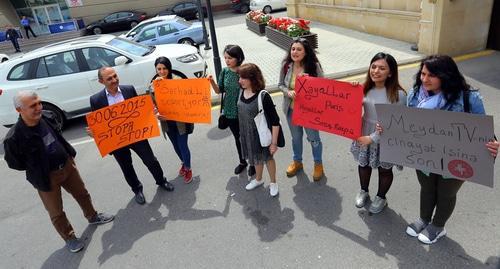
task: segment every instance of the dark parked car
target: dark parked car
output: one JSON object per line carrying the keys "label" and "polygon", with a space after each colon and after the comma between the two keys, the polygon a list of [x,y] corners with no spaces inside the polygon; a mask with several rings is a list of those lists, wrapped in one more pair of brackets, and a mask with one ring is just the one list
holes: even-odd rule
{"label": "dark parked car", "polygon": [[90,34],[100,34],[106,32],[111,32],[121,30],[125,30],[130,29],[134,27],[140,22],[146,19],[146,13],[142,13],[131,11],[124,11],[112,13],[108,15],[102,19],[98,21],[88,24],[86,28],[86,32]]}
{"label": "dark parked car", "polygon": [[[176,15],[185,18],[186,20],[197,19],[199,18],[198,9],[198,7],[196,3],[190,2],[179,2],[172,7],[164,11],[162,11],[158,14],[159,16],[168,15]],[[206,7],[202,6],[203,14],[205,18],[207,15],[207,11]]]}
{"label": "dark parked car", "polygon": [[241,13],[245,13],[249,12],[250,8],[249,10],[250,1],[248,0],[231,0],[232,6],[231,6],[234,11]]}

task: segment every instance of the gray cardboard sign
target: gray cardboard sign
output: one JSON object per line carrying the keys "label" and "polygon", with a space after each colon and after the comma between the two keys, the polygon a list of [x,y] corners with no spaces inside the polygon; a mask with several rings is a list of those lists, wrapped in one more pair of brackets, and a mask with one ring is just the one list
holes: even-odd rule
{"label": "gray cardboard sign", "polygon": [[380,160],[442,175],[446,178],[455,178],[473,182],[493,188],[494,172],[494,159],[490,154],[485,145],[494,135],[493,120],[492,116],[436,110],[421,109],[395,105],[377,104],[376,109],[378,118],[383,128],[380,143]]}

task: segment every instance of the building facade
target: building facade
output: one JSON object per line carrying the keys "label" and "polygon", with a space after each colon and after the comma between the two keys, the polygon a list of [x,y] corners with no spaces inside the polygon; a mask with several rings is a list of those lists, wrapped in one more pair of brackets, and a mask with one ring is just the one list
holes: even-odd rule
{"label": "building facade", "polygon": [[[145,12],[149,15],[153,16],[162,10],[184,0],[0,0],[0,27],[4,27],[8,25],[20,26],[20,18],[25,15],[30,21],[32,29],[38,34],[50,33],[48,25],[82,19],[85,24],[101,19],[106,15],[113,12],[120,11],[129,10]],[[211,3],[215,10],[226,8],[230,5],[230,0],[213,0]]]}

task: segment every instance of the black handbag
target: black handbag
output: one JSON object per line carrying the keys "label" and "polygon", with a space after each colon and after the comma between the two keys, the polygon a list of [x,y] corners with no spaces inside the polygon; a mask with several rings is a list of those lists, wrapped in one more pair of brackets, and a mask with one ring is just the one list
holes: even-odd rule
{"label": "black handbag", "polygon": [[222,130],[227,129],[229,126],[229,121],[224,114],[223,110],[224,94],[223,92],[221,95],[220,113],[220,115],[218,121],[218,128]]}

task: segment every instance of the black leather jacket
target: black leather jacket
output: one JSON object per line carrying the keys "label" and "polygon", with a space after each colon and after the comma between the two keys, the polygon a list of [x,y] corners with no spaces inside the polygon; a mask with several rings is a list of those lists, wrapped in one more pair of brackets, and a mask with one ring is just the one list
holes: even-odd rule
{"label": "black leather jacket", "polygon": [[[34,132],[25,124],[20,116],[15,125],[10,128],[4,140],[5,160],[10,168],[23,171],[26,171],[26,178],[35,188],[41,191],[50,191],[49,166],[49,160],[47,157],[46,149],[42,139],[38,134]],[[61,134],[61,130],[57,129],[55,123],[50,117],[42,116],[40,124],[52,129],[63,146],[71,157],[76,157],[76,150],[65,140]]]}

